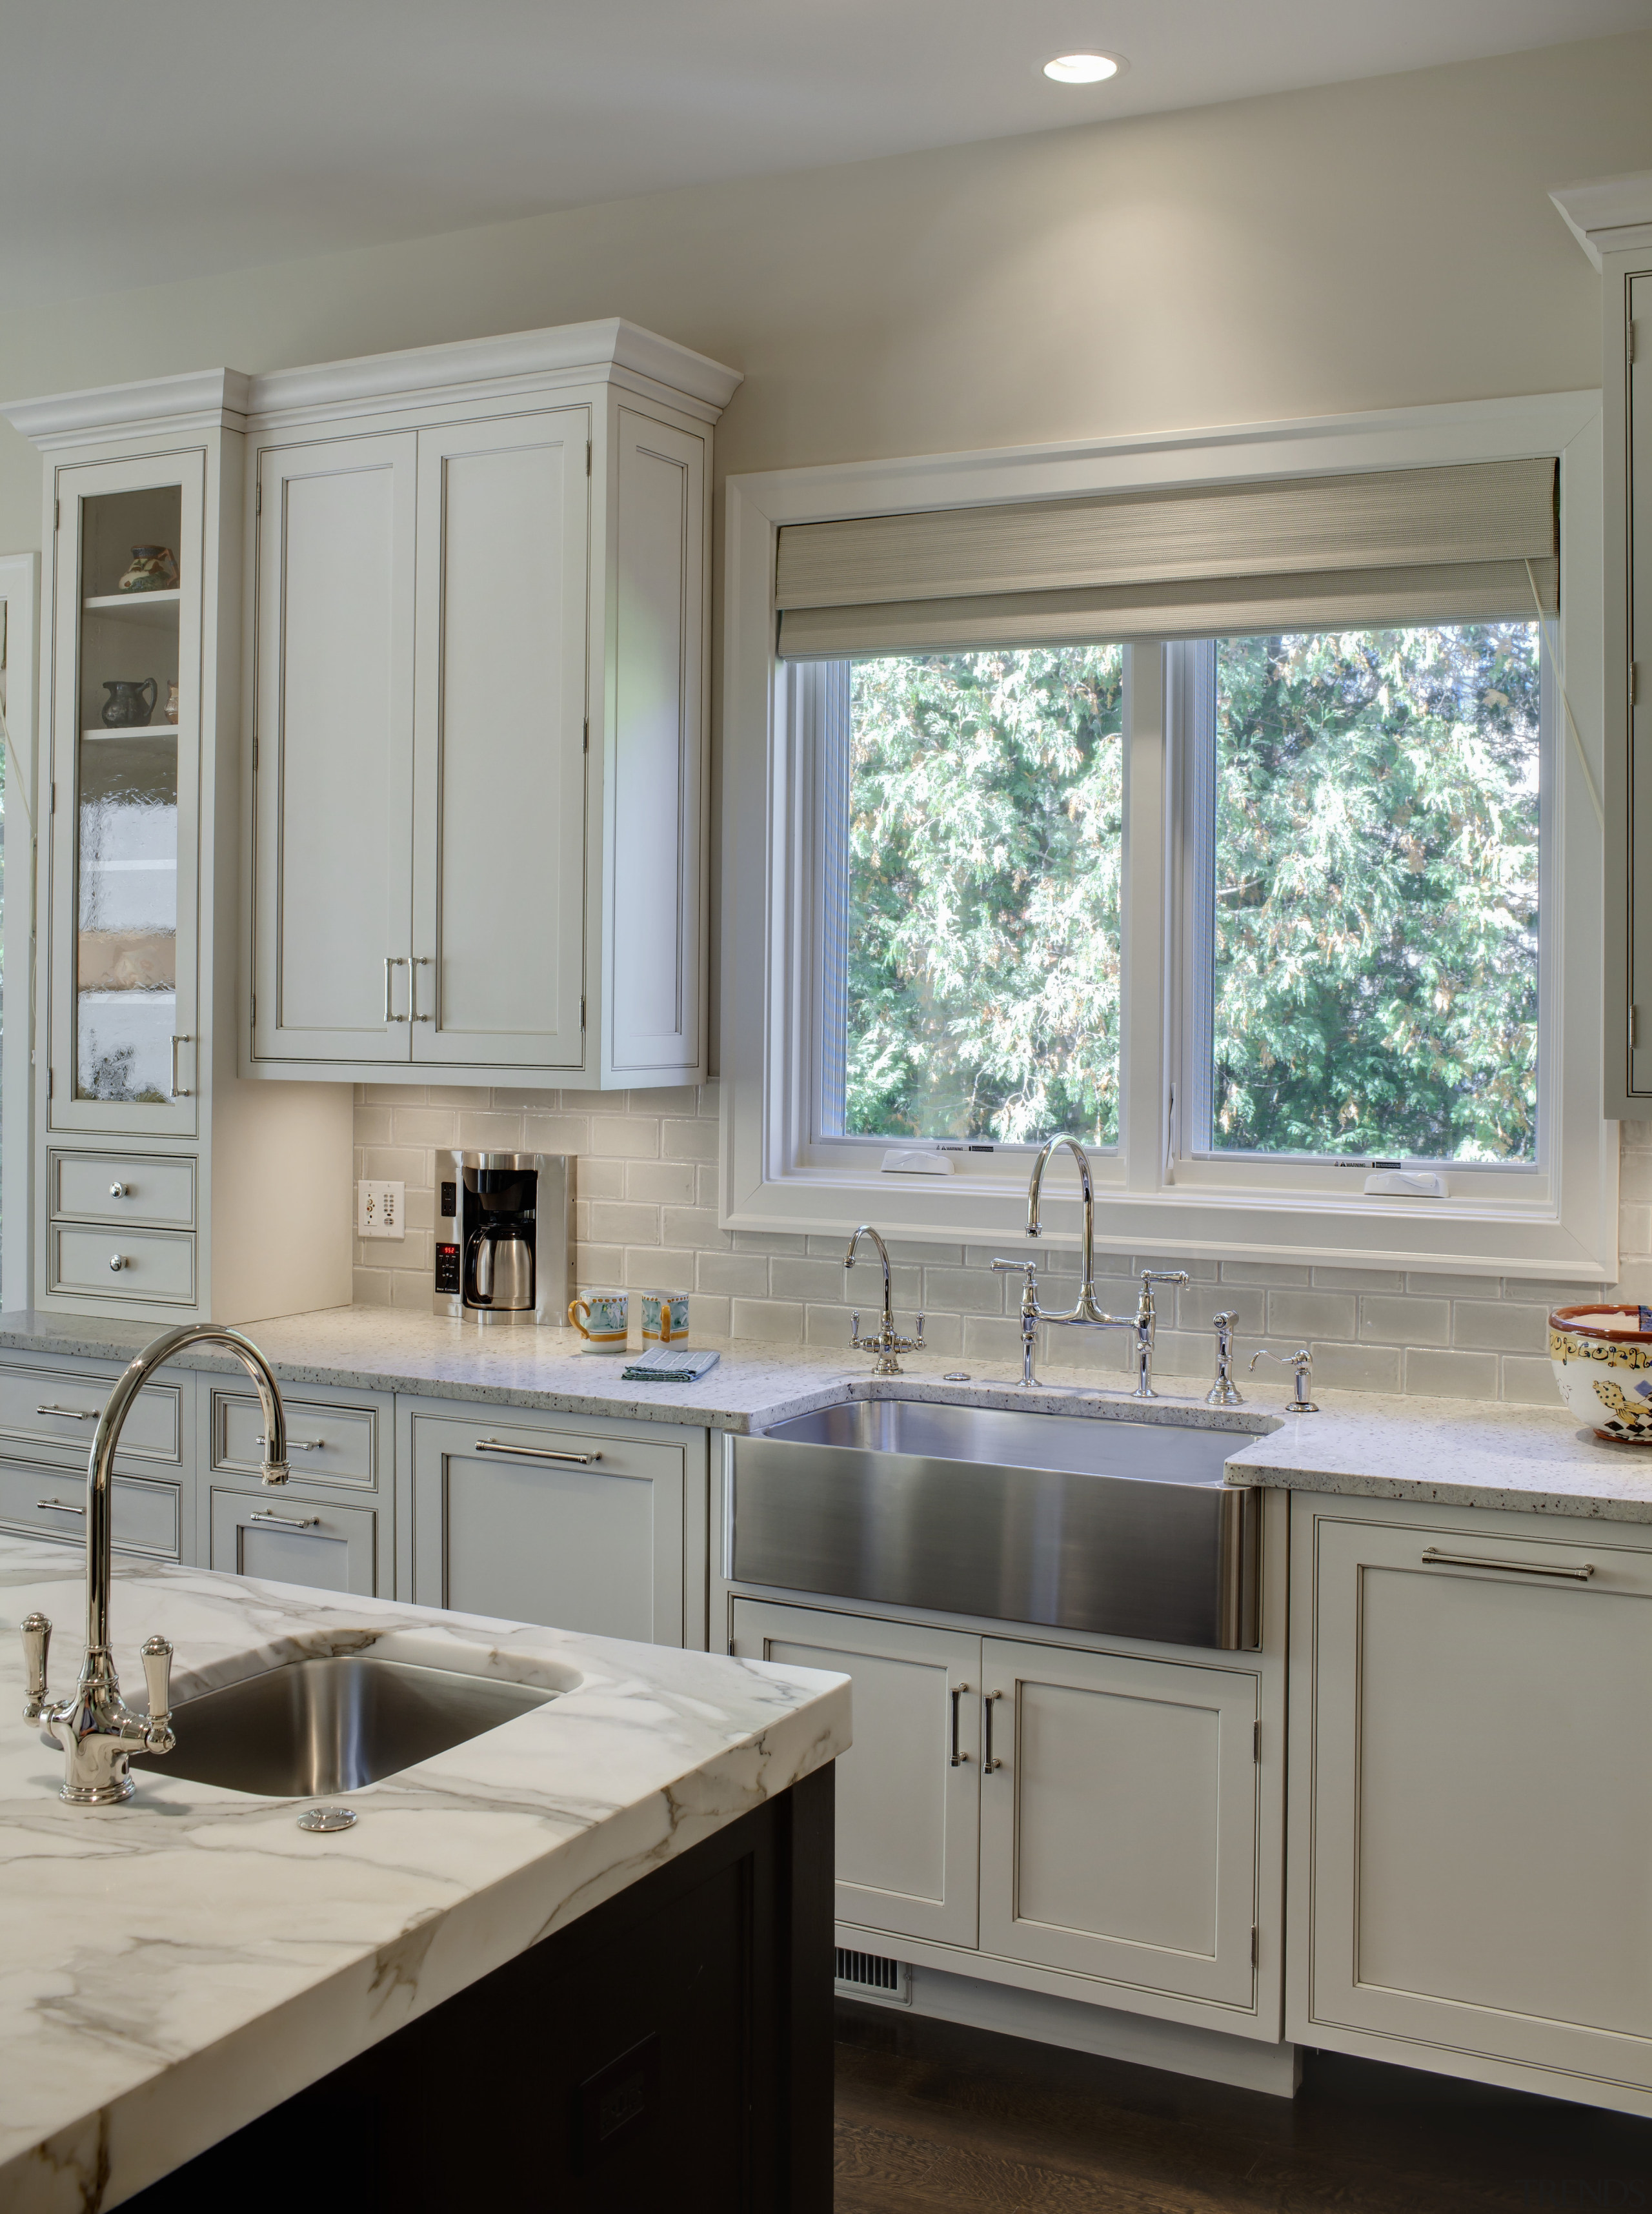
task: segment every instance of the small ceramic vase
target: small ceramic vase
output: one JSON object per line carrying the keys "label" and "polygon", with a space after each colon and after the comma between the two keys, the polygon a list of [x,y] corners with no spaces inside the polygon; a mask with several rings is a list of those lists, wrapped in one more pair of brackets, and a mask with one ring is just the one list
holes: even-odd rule
{"label": "small ceramic vase", "polygon": [[161,545],[141,545],[132,547],[131,564],[118,582],[117,590],[123,594],[172,590],[180,584],[180,569],[173,549]]}
{"label": "small ceramic vase", "polygon": [[1588,1305],[1557,1308],[1549,1318],[1548,1348],[1556,1379],[1567,1410],[1605,1440],[1652,1446],[1652,1311],[1637,1306]]}
{"label": "small ceramic vase", "polygon": [[179,686],[174,679],[169,682],[168,699],[162,711],[164,722],[174,725],[178,723],[180,713]]}
{"label": "small ceramic vase", "polygon": [[103,687],[109,696],[101,709],[101,719],[107,728],[143,727],[149,724],[158,696],[158,684],[153,677],[144,680],[107,680]]}

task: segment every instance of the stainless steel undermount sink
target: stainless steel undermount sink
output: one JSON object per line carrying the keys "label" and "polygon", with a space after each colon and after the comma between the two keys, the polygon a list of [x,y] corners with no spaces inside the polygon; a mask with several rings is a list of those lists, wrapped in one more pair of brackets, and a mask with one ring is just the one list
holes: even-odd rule
{"label": "stainless steel undermount sink", "polygon": [[734,1440],[729,1565],[736,1581],[844,1598],[1223,1649],[1253,1648],[1259,1643],[1259,1491],[1223,1483],[1223,1461],[1264,1427],[1253,1419],[1222,1428],[1098,1416],[1008,1410],[894,1398],[855,1398]]}
{"label": "stainless steel undermount sink", "polygon": [[177,1777],[275,1798],[330,1795],[383,1779],[465,1742],[546,1703],[556,1691],[384,1658],[348,1654],[295,1661],[180,1703],[172,1710],[176,1748],[164,1758],[136,1757],[132,1764]]}

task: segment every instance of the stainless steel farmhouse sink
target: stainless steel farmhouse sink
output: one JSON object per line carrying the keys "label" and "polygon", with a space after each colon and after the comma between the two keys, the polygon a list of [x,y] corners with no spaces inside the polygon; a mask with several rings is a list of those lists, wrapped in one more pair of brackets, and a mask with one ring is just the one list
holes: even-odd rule
{"label": "stainless steel farmhouse sink", "polygon": [[455,1746],[538,1707],[556,1695],[552,1691],[387,1659],[353,1654],[319,1657],[292,1662],[183,1703],[172,1710],[177,1746],[164,1759],[139,1755],[132,1764],[172,1776],[266,1796],[308,1797],[345,1791],[382,1779]]}
{"label": "stainless steel farmhouse sink", "polygon": [[1223,1460],[1255,1434],[1253,1425],[1222,1429],[1101,1416],[1003,1410],[890,1398],[849,1400],[735,1440],[726,1538],[733,1580],[826,1595],[1223,1649],[1253,1648],[1259,1642],[1259,1491],[1223,1483]]}

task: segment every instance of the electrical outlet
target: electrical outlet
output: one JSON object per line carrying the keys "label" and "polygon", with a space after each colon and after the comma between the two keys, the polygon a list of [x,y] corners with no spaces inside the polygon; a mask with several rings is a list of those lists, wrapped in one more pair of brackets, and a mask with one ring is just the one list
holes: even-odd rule
{"label": "electrical outlet", "polygon": [[363,1180],[357,1185],[357,1233],[363,1239],[405,1239],[405,1183]]}

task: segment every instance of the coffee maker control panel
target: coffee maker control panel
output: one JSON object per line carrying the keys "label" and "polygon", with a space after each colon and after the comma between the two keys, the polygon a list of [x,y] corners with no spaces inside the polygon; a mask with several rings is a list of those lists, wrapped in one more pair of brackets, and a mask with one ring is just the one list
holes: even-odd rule
{"label": "coffee maker control panel", "polygon": [[460,1250],[457,1244],[438,1242],[436,1247],[435,1262],[435,1290],[439,1294],[458,1294],[461,1292]]}

